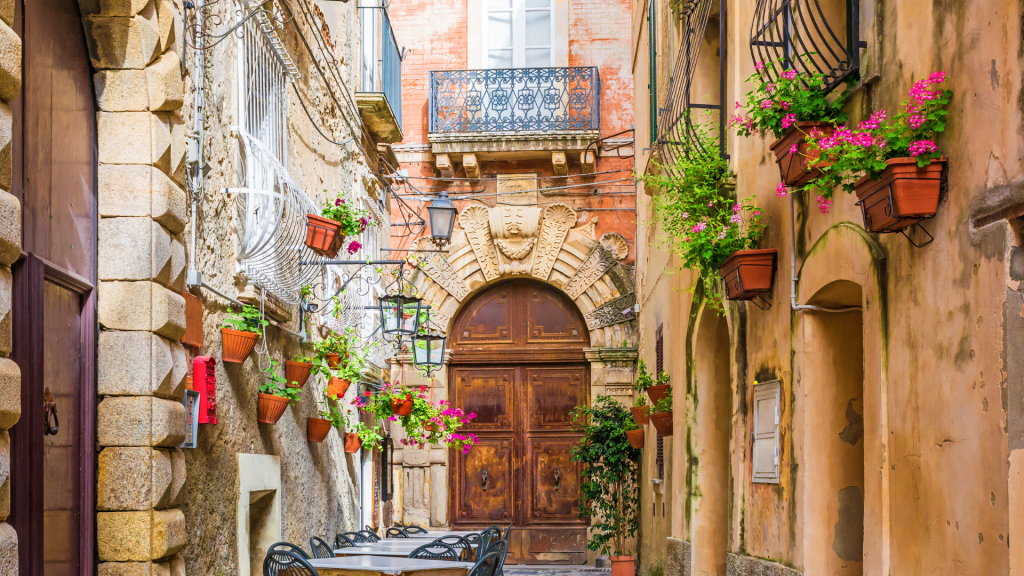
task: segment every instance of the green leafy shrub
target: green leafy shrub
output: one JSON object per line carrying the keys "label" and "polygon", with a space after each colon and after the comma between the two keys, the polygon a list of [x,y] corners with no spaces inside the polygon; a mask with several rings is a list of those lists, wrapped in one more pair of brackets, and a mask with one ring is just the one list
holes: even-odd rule
{"label": "green leafy shrub", "polygon": [[241,331],[253,332],[260,336],[263,334],[262,328],[270,324],[264,319],[258,309],[250,305],[244,305],[238,312],[232,311],[224,321],[222,327],[228,328]]}

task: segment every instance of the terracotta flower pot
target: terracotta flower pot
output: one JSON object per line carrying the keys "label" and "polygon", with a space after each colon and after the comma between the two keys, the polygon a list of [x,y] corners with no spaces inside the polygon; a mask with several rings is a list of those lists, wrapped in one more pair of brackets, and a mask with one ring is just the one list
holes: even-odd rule
{"label": "terracotta flower pot", "polygon": [[658,401],[666,397],[670,389],[670,385],[654,385],[648,387],[647,392],[649,398],[652,404],[656,405]]}
{"label": "terracotta flower pot", "polygon": [[330,368],[336,368],[340,366],[340,360],[338,354],[329,354],[324,357],[327,363]]}
{"label": "terracotta flower pot", "polygon": [[645,430],[642,428],[639,429],[631,430],[626,431],[626,435],[629,442],[634,448],[639,449],[644,448],[645,436]]}
{"label": "terracotta flower pot", "polygon": [[322,442],[330,431],[332,427],[331,421],[326,419],[307,417],[306,421],[307,425],[307,440],[313,442]]}
{"label": "terracotta flower pot", "polygon": [[884,233],[897,232],[909,227],[923,219],[933,217],[936,213],[941,187],[941,178],[945,160],[933,161],[926,166],[919,168],[914,158],[895,158],[887,161],[887,166],[878,180],[872,181],[866,176],[857,183],[855,190],[864,220],[864,228],[872,232]]}
{"label": "terracotta flower pot", "polygon": [[725,284],[727,298],[731,300],[750,300],[771,290],[777,264],[777,249],[760,249],[758,250],[742,250],[734,252],[718,269]]}
{"label": "terracotta flower pot", "polygon": [[643,406],[641,407],[631,407],[630,410],[635,421],[638,425],[642,426],[648,424],[648,416],[649,406]]}
{"label": "terracotta flower pot", "polygon": [[408,416],[410,413],[413,406],[413,402],[411,399],[391,398],[391,404],[393,413],[398,416]]}
{"label": "terracotta flower pot", "polygon": [[[313,363],[309,363],[290,361],[286,361],[286,379],[288,387],[296,388],[300,388],[304,385],[310,374]],[[293,382],[298,383],[293,385]]]}
{"label": "terracotta flower pot", "polygon": [[243,363],[247,358],[254,348],[259,338],[258,334],[254,332],[242,331],[226,328],[222,328],[222,356],[224,362],[233,363]]}
{"label": "terracotta flower pot", "polygon": [[635,576],[635,567],[634,556],[610,556],[611,566],[611,576]]}
{"label": "terracotta flower pot", "polygon": [[344,396],[350,386],[351,382],[340,378],[332,378],[328,381],[327,396],[335,398],[340,398]]}
{"label": "terracotta flower pot", "polygon": [[257,419],[259,423],[275,424],[281,417],[287,408],[289,403],[288,398],[264,393],[258,393],[258,410]]}
{"label": "terracotta flower pot", "polygon": [[334,258],[340,249],[345,236],[341,234],[341,224],[333,220],[312,214],[307,214],[307,233],[305,244],[316,253],[329,258]]}
{"label": "terracotta flower pot", "polygon": [[[805,138],[815,127],[826,135],[831,135],[835,127],[830,123],[806,121],[797,123],[789,128],[785,134],[771,145],[771,150],[775,153],[783,182],[790,186],[797,186],[805,184],[819,177],[821,173],[817,167],[809,168],[807,163],[815,160],[820,156],[820,151],[811,149]],[[797,144],[797,152],[793,154],[792,149],[793,144]]]}
{"label": "terracotta flower pot", "polygon": [[357,433],[344,433],[344,451],[347,453],[357,453],[361,448],[361,441]]}
{"label": "terracotta flower pot", "polygon": [[649,417],[651,422],[659,433],[663,436],[672,436],[673,432],[672,410],[667,412],[649,414]]}

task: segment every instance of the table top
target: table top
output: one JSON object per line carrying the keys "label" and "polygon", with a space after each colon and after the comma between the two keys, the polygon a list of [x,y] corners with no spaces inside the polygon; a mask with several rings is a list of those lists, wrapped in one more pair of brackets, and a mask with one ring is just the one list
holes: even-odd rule
{"label": "table top", "polygon": [[414,534],[409,534],[407,538],[386,538],[386,540],[420,539],[434,539],[447,536],[467,536],[473,534],[479,534],[481,531],[430,531],[426,533]]}
{"label": "table top", "polygon": [[419,546],[401,547],[385,547],[363,546],[361,547],[348,547],[335,550],[335,554],[341,556],[367,555],[372,556],[406,557]]}
{"label": "table top", "polygon": [[467,571],[473,567],[473,563],[387,557],[388,556],[351,556],[326,559],[310,559],[309,564],[318,569],[341,569],[353,571],[359,571],[374,572],[396,576],[406,572],[415,572],[458,569]]}

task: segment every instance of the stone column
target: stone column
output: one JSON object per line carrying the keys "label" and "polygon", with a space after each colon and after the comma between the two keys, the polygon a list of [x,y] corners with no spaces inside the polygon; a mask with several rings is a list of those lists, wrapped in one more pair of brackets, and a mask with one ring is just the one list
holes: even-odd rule
{"label": "stone column", "polygon": [[0,66],[0,576],[16,576],[19,570],[17,533],[6,521],[10,512],[10,477],[11,469],[9,429],[20,419],[20,369],[9,357],[12,345],[12,321],[11,317],[12,277],[10,267],[19,256],[21,241],[21,203],[10,193],[12,184],[12,130],[13,116],[10,104],[20,93],[21,81],[22,41],[12,29],[14,14],[14,3],[0,1]]}
{"label": "stone column", "polygon": [[80,5],[91,58],[98,106],[98,318],[102,329],[98,339],[97,386],[101,399],[97,408],[98,476],[97,499],[97,541],[100,576],[184,574],[184,561],[178,553],[186,543],[185,518],[179,507],[185,476],[185,457],[177,446],[183,441],[186,419],[182,399],[188,359],[179,341],[184,332],[184,287],[185,247],[179,236],[185,229],[186,201],[183,185],[184,122],[177,112],[185,99],[181,67],[181,11],[173,0],[128,0],[98,3],[81,0]]}

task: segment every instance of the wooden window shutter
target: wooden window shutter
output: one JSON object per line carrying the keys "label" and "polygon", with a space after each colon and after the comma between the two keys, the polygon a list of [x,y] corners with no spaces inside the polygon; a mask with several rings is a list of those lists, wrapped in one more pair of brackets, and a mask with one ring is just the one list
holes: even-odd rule
{"label": "wooden window shutter", "polygon": [[781,448],[779,440],[779,425],[781,417],[781,381],[772,381],[754,386],[754,434],[752,451],[753,457],[753,482],[760,483],[779,483],[779,466],[781,455]]}
{"label": "wooden window shutter", "polygon": [[[663,324],[659,324],[656,331],[656,358],[655,379],[664,371],[664,349]],[[656,462],[656,479],[664,479],[664,439],[659,431],[657,435]]]}

